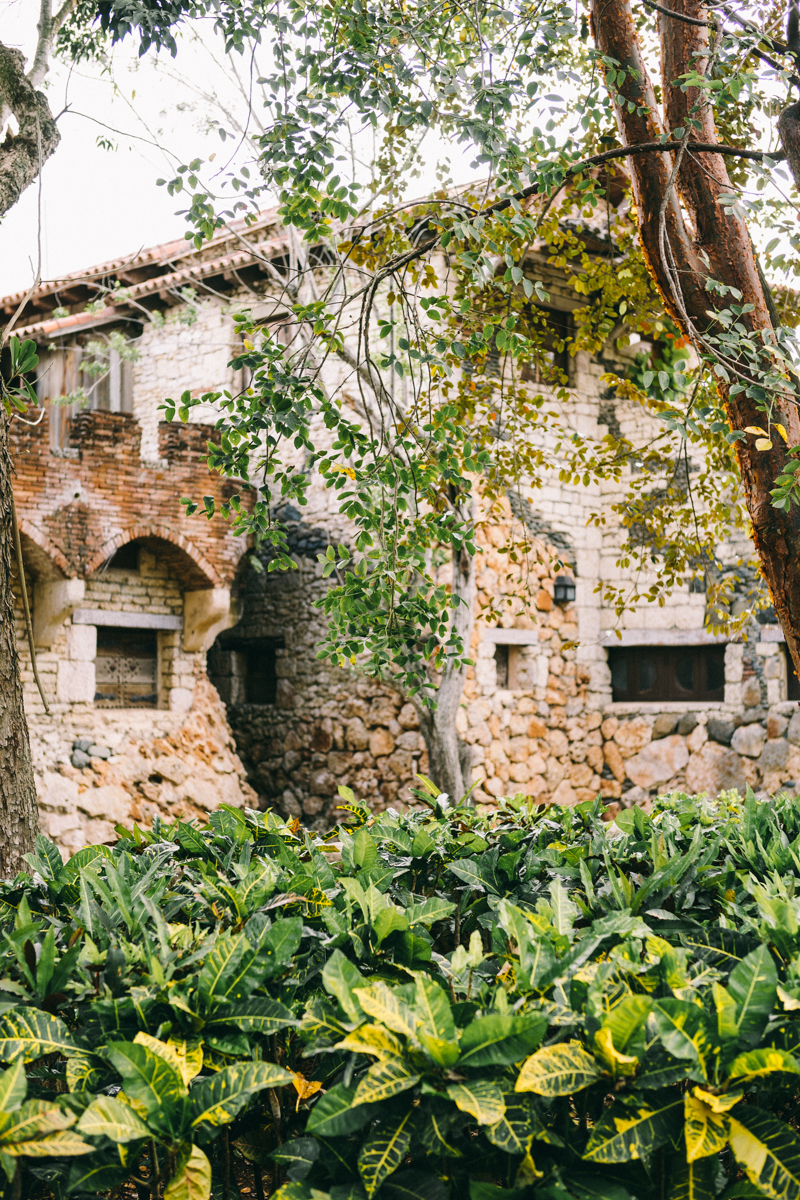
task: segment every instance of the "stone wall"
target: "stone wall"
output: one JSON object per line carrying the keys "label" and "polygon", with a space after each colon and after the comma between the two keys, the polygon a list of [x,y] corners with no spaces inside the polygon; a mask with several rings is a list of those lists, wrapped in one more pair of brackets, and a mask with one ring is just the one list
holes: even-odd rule
{"label": "stone wall", "polygon": [[[129,830],[135,821],[149,827],[155,815],[167,820],[196,817],[204,819],[223,802],[235,807],[254,806],[258,800],[248,784],[220,700],[202,675],[195,682],[193,708],[187,713],[144,710],[102,710],[89,708],[80,713],[73,711],[28,719],[42,830],[56,843],[65,859],[83,846],[115,840],[114,826],[119,823]],[[70,765],[75,742],[90,743],[91,762],[80,770]]]}
{"label": "stone wall", "polygon": [[[754,626],[750,641],[727,646],[725,703],[644,705],[614,704],[593,682],[591,665],[578,659],[579,606],[554,603],[554,550],[542,528],[533,539],[507,506],[482,528],[477,572],[476,619],[471,653],[476,665],[469,671],[457,723],[460,735],[472,746],[475,802],[490,809],[501,796],[522,794],[542,803],[573,804],[603,796],[612,815],[619,805],[648,804],[655,794],[673,789],[716,793],[731,788],[768,792],[800,785],[800,718],[796,704],[782,700],[783,653],[779,642],[755,640],[773,631]],[[338,784],[345,784],[375,809],[412,803],[413,776],[428,767],[414,708],[389,687],[319,661],[314,651],[324,632],[323,616],[314,606],[329,587],[314,556],[328,544],[325,530],[296,520],[290,523],[290,542],[299,569],[288,573],[247,573],[240,623],[221,635],[209,659],[209,673],[228,703],[228,714],[249,781],[266,804],[321,828],[334,820]],[[244,654],[262,638],[284,643],[275,652],[277,684],[275,705],[248,705],[237,690],[234,645]],[[516,678],[511,688],[498,685],[498,644],[513,655]]]}

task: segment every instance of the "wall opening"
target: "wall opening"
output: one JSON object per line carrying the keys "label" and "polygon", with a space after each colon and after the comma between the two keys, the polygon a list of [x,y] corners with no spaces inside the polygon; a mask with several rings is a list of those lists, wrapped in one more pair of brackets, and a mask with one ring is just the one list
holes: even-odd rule
{"label": "wall opening", "polygon": [[96,678],[95,704],[100,708],[156,708],[158,703],[158,641],[156,630],[123,628],[112,626],[100,626],[97,631]]}
{"label": "wall opening", "polygon": [[720,701],[724,699],[725,674],[724,669],[725,647],[721,645],[701,646],[678,646],[609,648],[608,655],[612,678],[612,692],[614,702],[649,701]]}
{"label": "wall opening", "polygon": [[209,677],[225,703],[229,705],[275,705],[277,696],[277,651],[284,647],[283,637],[271,637],[247,639],[229,639],[222,635],[208,653],[207,666]]}
{"label": "wall opening", "polygon": [[519,668],[520,646],[499,643],[495,646],[496,686],[503,689],[514,690],[519,687]]}

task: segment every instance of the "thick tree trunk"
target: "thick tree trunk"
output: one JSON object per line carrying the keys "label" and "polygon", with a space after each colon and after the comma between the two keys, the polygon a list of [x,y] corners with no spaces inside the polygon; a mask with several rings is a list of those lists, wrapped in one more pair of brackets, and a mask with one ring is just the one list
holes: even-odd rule
{"label": "thick tree trunk", "polygon": [[[706,104],[691,116],[700,125],[692,130],[675,182],[670,186],[676,158],[672,152],[633,155],[629,160],[643,252],[666,306],[686,336],[694,341],[693,330],[708,331],[708,309],[728,307],[731,300],[706,291],[708,278],[737,289],[754,311],[740,318],[752,332],[771,329],[769,313],[747,227],[732,209],[719,203],[720,194],[733,192],[722,155],[691,153],[691,141],[716,144],[713,114]],[[677,80],[688,71],[702,71],[708,55],[707,30],[660,13],[660,27],[664,121],[660,116],[627,0],[592,0],[593,33],[600,53],[614,59],[627,70],[620,91],[612,90],[619,133],[624,146],[654,141],[687,127],[690,109],[699,101],[695,88],[683,92]],[[755,546],[796,670],[800,673],[800,511],[795,506],[788,513],[774,509],[769,494],[786,458],[786,447],[776,432],[771,452],[756,451],[752,435],[736,444]],[[731,397],[728,385],[721,378],[718,383],[733,430],[765,425],[765,416],[743,390]],[[783,404],[772,416],[787,428],[789,446],[800,444],[800,419],[795,405]],[[696,19],[706,19],[706,11],[698,0],[670,0],[671,11]]]}
{"label": "thick tree trunk", "polygon": [[[38,826],[38,812],[16,644],[10,565],[16,560],[12,531],[12,472],[8,449],[8,414],[0,402],[0,877],[11,877],[24,866],[23,855],[33,849]],[[56,16],[52,15],[51,0],[40,0],[37,45],[30,71],[26,74],[24,57],[18,49],[0,44],[0,169],[0,217],[16,203],[23,191],[38,179],[44,162],[52,155],[61,138],[45,95],[36,89],[47,73],[55,35],[66,17],[74,10],[77,0],[66,0]],[[12,113],[17,123],[16,135],[6,128]],[[5,343],[5,329],[0,344]]]}
{"label": "thick tree trunk", "polygon": [[17,118],[18,130],[16,135],[7,132],[0,148],[0,215],[5,214],[17,201],[24,190],[39,177],[41,165],[52,155],[60,140],[58,129],[44,94],[37,91],[25,73],[25,59],[19,50],[0,44],[0,109],[4,115],[10,111]]}
{"label": "thick tree trunk", "polygon": [[8,451],[8,417],[0,407],[0,878],[12,878],[24,865],[22,856],[33,849],[38,825],[38,814],[26,719],[24,709],[15,631],[11,565],[15,560],[12,526],[11,491],[11,467]]}
{"label": "thick tree trunk", "polygon": [[[456,719],[462,696],[467,670],[465,666],[458,668],[448,665],[443,673],[436,695],[437,705],[433,711],[415,702],[428,753],[430,776],[443,793],[447,793],[453,803],[458,803],[470,787],[472,747],[462,741],[457,732]],[[453,553],[453,571],[452,594],[464,601],[453,612],[453,627],[462,640],[468,655],[474,619],[476,558],[463,549],[459,554]]]}

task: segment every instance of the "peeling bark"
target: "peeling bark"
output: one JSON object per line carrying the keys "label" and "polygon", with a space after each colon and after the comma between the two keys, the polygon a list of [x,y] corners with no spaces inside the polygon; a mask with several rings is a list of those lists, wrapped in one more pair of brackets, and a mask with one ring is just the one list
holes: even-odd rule
{"label": "peeling bark", "polygon": [[[629,160],[641,242],[646,261],[667,308],[684,334],[692,341],[692,326],[702,333],[709,328],[708,310],[727,307],[729,301],[708,293],[704,284],[710,278],[737,289],[754,310],[741,319],[751,331],[772,329],[768,305],[746,224],[730,209],[719,203],[720,194],[733,191],[722,154],[691,155],[691,142],[717,144],[712,111],[705,104],[692,117],[700,126],[692,130],[674,187],[669,187],[676,159],[674,152],[634,155]],[[642,144],[687,126],[689,111],[698,101],[697,89],[682,91],[677,79],[691,70],[703,71],[709,53],[707,27],[681,22],[661,11],[659,16],[664,113],[662,119],[645,65],[628,0],[592,0],[593,33],[599,52],[615,59],[630,72],[613,103],[623,146]],[[786,448],[776,434],[771,452],[755,451],[752,437],[736,445],[755,547],[796,669],[800,673],[800,510],[778,511],[772,506],[770,492],[786,458]],[[731,398],[724,380],[717,381],[733,430],[764,424],[764,416],[742,391]],[[800,420],[796,406],[786,404],[774,415],[788,430],[789,446],[800,444]],[[674,0],[670,7],[676,13],[702,22],[707,12],[698,0]],[[783,114],[781,132],[800,133],[795,106]],[[666,239],[662,245],[659,232],[659,215],[664,205]],[[636,104],[638,111],[628,112],[627,100]]]}
{"label": "peeling bark", "polygon": [[24,710],[17,649],[10,564],[13,559],[11,503],[11,467],[7,446],[8,418],[0,407],[0,878],[10,878],[24,866],[22,856],[33,849],[38,823],[38,813],[27,726]]}
{"label": "peeling bark", "polygon": [[19,50],[0,44],[0,102],[5,110],[9,110],[17,120],[19,130],[15,136],[8,131],[0,147],[0,216],[4,215],[17,201],[22,193],[38,178],[41,166],[54,152],[60,141],[60,134],[45,96],[36,90],[25,74],[25,59]]}
{"label": "peeling bark", "polygon": [[[12,588],[12,467],[8,450],[8,416],[0,403],[0,877],[8,878],[24,867],[23,855],[33,849],[38,826],[38,810],[17,650]],[[23,192],[38,179],[44,162],[53,154],[61,139],[46,97],[36,89],[48,70],[55,34],[78,0],[67,0],[56,16],[52,15],[51,0],[40,0],[37,44],[30,72],[26,74],[24,57],[18,49],[0,44],[0,136],[6,131],[0,147],[0,217],[13,207]],[[12,114],[19,127],[15,135],[8,128],[8,120]]]}

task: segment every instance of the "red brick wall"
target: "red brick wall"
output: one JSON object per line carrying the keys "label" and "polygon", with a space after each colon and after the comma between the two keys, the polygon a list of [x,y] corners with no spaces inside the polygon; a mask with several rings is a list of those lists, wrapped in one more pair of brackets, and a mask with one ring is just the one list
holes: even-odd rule
{"label": "red brick wall", "polygon": [[200,501],[206,493],[222,500],[231,494],[231,484],[210,473],[201,460],[214,429],[210,425],[159,424],[159,452],[163,465],[144,466],[140,456],[141,429],[133,416],[95,411],[81,413],[72,423],[70,445],[76,457],[51,454],[47,411],[37,427],[12,421],[10,448],[15,471],[14,490],[21,532],[40,549],[31,556],[35,568],[44,568],[42,550],[57,569],[51,573],[82,577],[91,575],[118,547],[135,538],[158,538],[169,544],[159,552],[171,564],[186,588],[229,586],[246,545],[243,538],[233,538],[229,524],[218,516],[209,521],[199,513],[188,518],[179,500],[186,495]]}

